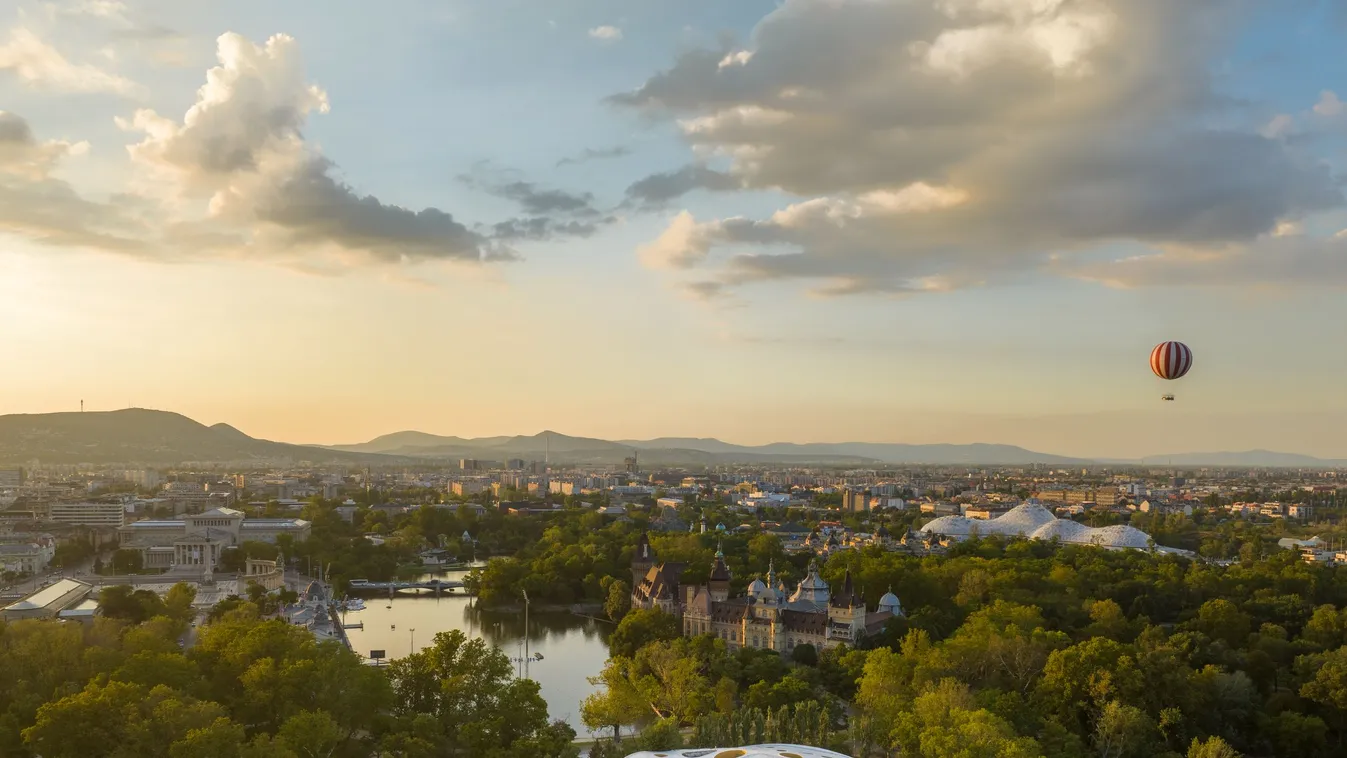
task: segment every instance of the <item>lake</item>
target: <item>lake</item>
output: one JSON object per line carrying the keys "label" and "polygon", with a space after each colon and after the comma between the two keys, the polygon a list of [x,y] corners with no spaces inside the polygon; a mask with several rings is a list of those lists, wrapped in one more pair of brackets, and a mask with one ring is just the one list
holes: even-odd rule
{"label": "lake", "polygon": [[[384,650],[388,658],[397,658],[430,645],[436,633],[458,629],[470,637],[480,637],[512,658],[523,657],[524,613],[482,611],[475,608],[467,596],[447,594],[439,596],[427,591],[419,593],[398,592],[392,600],[374,595],[365,597],[366,610],[347,612],[346,623],[363,622],[364,629],[347,630],[354,652],[368,658],[371,650]],[[581,737],[589,733],[580,721],[580,703],[596,689],[585,678],[599,674],[608,656],[607,637],[616,628],[612,624],[586,619],[566,613],[531,613],[529,619],[528,654],[541,653],[544,660],[529,663],[529,677],[538,682],[552,718],[566,720]],[[450,571],[437,575],[457,579],[467,571]]]}

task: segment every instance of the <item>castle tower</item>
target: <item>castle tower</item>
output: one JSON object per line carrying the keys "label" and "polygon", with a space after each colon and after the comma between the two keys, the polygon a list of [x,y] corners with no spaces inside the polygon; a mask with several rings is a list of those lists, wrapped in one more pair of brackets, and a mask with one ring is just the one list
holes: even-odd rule
{"label": "castle tower", "polygon": [[650,546],[647,534],[643,532],[639,539],[631,566],[633,591],[639,585],[651,568],[655,565],[656,557],[652,547]]}
{"label": "castle tower", "polygon": [[865,622],[865,610],[864,601],[856,594],[850,569],[845,574],[842,590],[832,597],[828,610],[829,620],[850,626],[854,632],[864,628]]}
{"label": "castle tower", "polygon": [[722,602],[728,600],[731,574],[724,561],[724,554],[718,546],[713,567],[708,583],[708,589],[713,602]]}

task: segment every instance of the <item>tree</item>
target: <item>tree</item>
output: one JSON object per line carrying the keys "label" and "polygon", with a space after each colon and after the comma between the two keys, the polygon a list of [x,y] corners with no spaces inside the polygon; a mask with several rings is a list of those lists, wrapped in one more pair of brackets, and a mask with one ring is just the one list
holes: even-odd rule
{"label": "tree", "polygon": [[1155,754],[1152,749],[1155,736],[1154,724],[1145,713],[1136,708],[1113,701],[1106,704],[1095,722],[1094,741],[1100,758],[1147,758]]}
{"label": "tree", "polygon": [[[506,655],[479,638],[470,640],[459,630],[438,633],[432,645],[404,658],[393,661],[387,669],[396,697],[395,713],[405,718],[413,718],[422,714],[434,717],[438,730],[435,739],[441,752],[491,756],[502,750],[517,751],[527,744],[539,749],[554,750],[553,740],[542,739],[553,727],[548,721],[545,703],[539,695],[536,681],[512,678],[512,668]],[[564,750],[571,751],[568,738]]]}
{"label": "tree", "polygon": [[1239,758],[1240,754],[1221,738],[1214,736],[1203,742],[1194,737],[1187,754],[1187,758]]}
{"label": "tree", "polygon": [[279,739],[292,751],[303,758],[330,758],[345,739],[345,732],[335,723],[330,715],[321,711],[309,711],[305,710],[295,714],[285,721],[278,733]]}
{"label": "tree", "polygon": [[620,730],[622,726],[639,725],[649,721],[653,715],[653,709],[634,681],[639,676],[633,660],[619,657],[609,659],[601,673],[597,676],[588,678],[590,685],[604,688],[586,697],[581,706],[582,723],[591,731],[612,728],[614,742],[620,742]]}
{"label": "tree", "polygon": [[609,584],[607,598],[605,604],[605,612],[608,617],[615,622],[620,622],[630,609],[631,605],[631,590],[627,583],[621,580],[614,580]]}
{"label": "tree", "polygon": [[630,658],[635,656],[637,651],[649,643],[662,640],[673,640],[680,637],[681,631],[677,618],[658,609],[633,609],[622,620],[609,639],[609,647],[611,655]]}
{"label": "tree", "polygon": [[791,652],[791,660],[797,663],[808,666],[816,666],[818,663],[818,654],[816,648],[810,644],[799,644]]}
{"label": "tree", "polygon": [[191,619],[195,614],[194,604],[197,593],[196,585],[180,582],[170,588],[164,599],[164,603],[167,614],[172,618],[185,622]]}
{"label": "tree", "polygon": [[116,551],[112,558],[111,565],[115,574],[123,575],[139,573],[143,568],[143,556],[140,550],[123,548]]}

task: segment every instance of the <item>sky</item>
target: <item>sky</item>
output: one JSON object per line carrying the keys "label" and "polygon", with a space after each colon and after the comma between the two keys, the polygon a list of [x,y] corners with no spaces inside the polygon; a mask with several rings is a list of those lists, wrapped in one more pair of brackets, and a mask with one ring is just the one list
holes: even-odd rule
{"label": "sky", "polygon": [[[318,0],[185,3],[166,0],[2,1],[0,19],[0,414],[155,407],[287,442],[348,443],[407,428],[469,437],[554,431],[596,437],[712,436],[747,444],[783,441],[997,442],[1068,455],[1122,457],[1261,448],[1347,458],[1344,327],[1347,322],[1347,55],[1347,6],[1330,0],[545,0]],[[1149,372],[1150,348],[1170,338],[1187,343],[1196,357],[1189,376],[1167,383]]]}

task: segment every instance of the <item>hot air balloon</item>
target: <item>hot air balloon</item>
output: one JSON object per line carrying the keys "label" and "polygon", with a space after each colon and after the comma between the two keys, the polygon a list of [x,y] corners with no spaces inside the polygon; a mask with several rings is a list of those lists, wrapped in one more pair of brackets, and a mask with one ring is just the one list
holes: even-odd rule
{"label": "hot air balloon", "polygon": [[[1156,346],[1152,351],[1150,361],[1153,372],[1162,379],[1169,380],[1175,380],[1185,376],[1192,367],[1193,359],[1192,351],[1185,344],[1175,341],[1167,341]],[[1174,399],[1173,394],[1165,394],[1162,399],[1170,402]]]}

